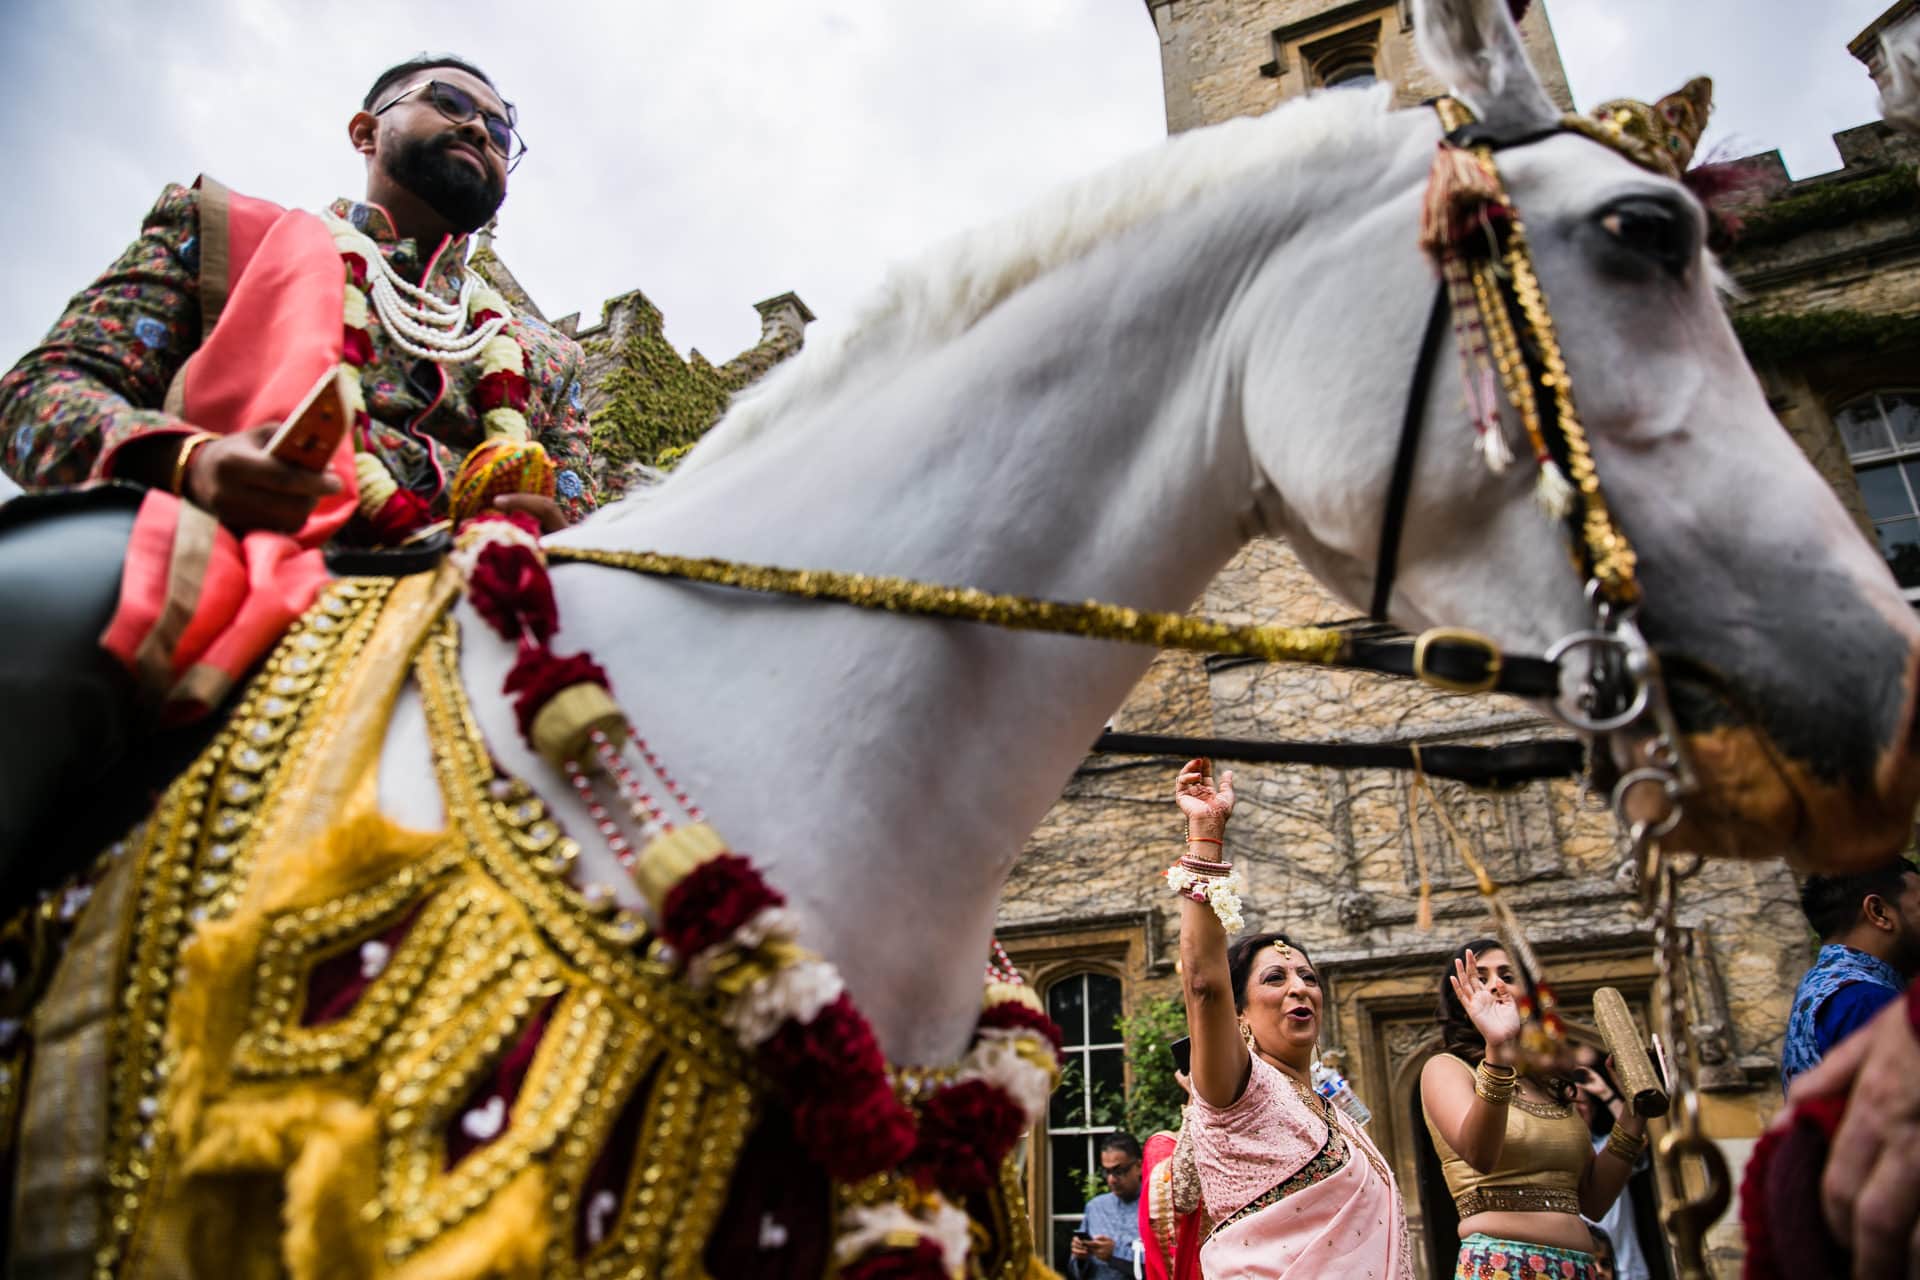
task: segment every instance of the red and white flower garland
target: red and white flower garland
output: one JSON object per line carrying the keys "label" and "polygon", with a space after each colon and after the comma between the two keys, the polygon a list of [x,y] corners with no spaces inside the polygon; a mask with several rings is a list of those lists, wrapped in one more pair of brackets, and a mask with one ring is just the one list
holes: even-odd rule
{"label": "red and white flower garland", "polygon": [[[462,525],[453,558],[476,610],[520,652],[505,682],[527,743],[569,778],[614,854],[629,868],[657,916],[657,936],[694,987],[715,993],[723,1021],[778,1091],[802,1148],[836,1183],[840,1208],[835,1254],[841,1280],[946,1280],[963,1275],[970,1239],[964,1199],[992,1188],[1014,1144],[1042,1115],[1061,1071],[1061,1036],[1030,987],[990,974],[973,1043],[955,1067],[896,1088],[869,1024],[854,1006],[834,965],[799,943],[794,918],[749,859],[728,849],[616,707],[604,672],[586,653],[561,657],[550,646],[559,623],[537,531],[526,517],[483,512]],[[629,753],[668,789],[694,823],[677,828],[645,787]],[[612,815],[624,809],[645,846],[636,850]],[[589,898],[612,906],[605,889]]]}
{"label": "red and white flower garland", "polygon": [[[446,303],[396,277],[373,241],[346,221],[329,215],[325,219],[344,264],[342,365],[350,375],[342,380],[354,438],[358,507],[383,544],[398,545],[423,532],[434,520],[430,504],[398,482],[368,446],[371,424],[359,373],[373,356],[370,328],[377,314],[401,348],[443,364],[479,358],[482,372],[473,392],[473,404],[479,410],[485,440],[467,455],[450,489],[450,508],[456,520],[477,512],[502,493],[522,492],[552,496],[554,472],[542,446],[533,440],[525,414],[531,392],[522,345],[506,332],[511,310],[499,293],[470,275],[459,304]],[[397,291],[402,288],[417,299],[418,314],[410,319]],[[384,298],[380,306],[370,300],[369,279],[374,293]]]}

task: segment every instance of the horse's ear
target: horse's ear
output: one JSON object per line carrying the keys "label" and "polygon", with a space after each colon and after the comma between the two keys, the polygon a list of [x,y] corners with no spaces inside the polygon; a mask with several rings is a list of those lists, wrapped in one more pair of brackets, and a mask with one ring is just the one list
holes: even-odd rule
{"label": "horse's ear", "polygon": [[1920,16],[1910,16],[1887,28],[1881,35],[1881,51],[1885,67],[1881,104],[1882,113],[1888,123],[1909,133],[1920,133]]}
{"label": "horse's ear", "polygon": [[1547,127],[1559,120],[1559,113],[1528,60],[1507,0],[1416,0],[1416,37],[1418,49],[1427,66],[1473,109],[1481,121],[1502,132],[1523,132]]}

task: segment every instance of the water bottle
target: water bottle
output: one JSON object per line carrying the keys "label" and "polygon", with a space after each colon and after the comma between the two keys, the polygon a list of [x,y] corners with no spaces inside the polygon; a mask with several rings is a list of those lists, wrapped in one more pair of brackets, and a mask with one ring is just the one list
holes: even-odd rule
{"label": "water bottle", "polygon": [[1316,1060],[1312,1067],[1312,1080],[1316,1092],[1343,1111],[1359,1125],[1369,1124],[1372,1118],[1372,1112],[1354,1093],[1345,1077],[1335,1070]]}

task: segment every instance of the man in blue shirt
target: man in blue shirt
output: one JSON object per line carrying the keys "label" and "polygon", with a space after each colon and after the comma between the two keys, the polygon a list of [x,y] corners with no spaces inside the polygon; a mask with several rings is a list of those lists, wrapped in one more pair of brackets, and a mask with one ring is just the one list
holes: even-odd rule
{"label": "man in blue shirt", "polygon": [[1079,1234],[1073,1240],[1067,1266],[1068,1280],[1131,1280],[1136,1274],[1135,1260],[1140,1246],[1138,1219],[1141,1184],[1141,1147],[1131,1135],[1116,1131],[1103,1138],[1098,1155],[1109,1192],[1093,1197],[1086,1205]]}
{"label": "man in blue shirt", "polygon": [[1907,982],[1920,972],[1920,869],[1902,859],[1879,869],[1843,877],[1812,876],[1803,884],[1801,908],[1823,942],[1814,965],[1800,981],[1792,1007],[1782,1063],[1783,1085],[1818,1063],[1834,1045],[1870,1020],[1883,1007],[1904,992]]}

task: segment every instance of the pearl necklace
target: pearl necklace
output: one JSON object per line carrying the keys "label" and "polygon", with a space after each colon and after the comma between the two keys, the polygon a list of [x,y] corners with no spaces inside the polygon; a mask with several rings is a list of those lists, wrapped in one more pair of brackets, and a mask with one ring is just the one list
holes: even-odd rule
{"label": "pearl necklace", "polygon": [[401,277],[373,242],[341,219],[327,218],[337,243],[350,236],[355,250],[367,263],[369,300],[395,344],[410,355],[439,364],[457,364],[476,359],[506,324],[506,316],[495,315],[477,328],[468,330],[469,310],[478,279],[469,271],[456,302],[446,302]]}

